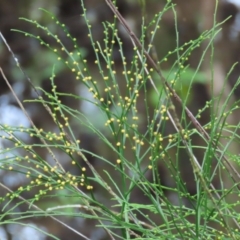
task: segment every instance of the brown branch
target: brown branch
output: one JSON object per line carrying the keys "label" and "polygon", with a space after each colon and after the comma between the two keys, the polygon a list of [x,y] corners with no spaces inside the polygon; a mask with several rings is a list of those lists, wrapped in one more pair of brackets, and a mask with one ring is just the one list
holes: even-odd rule
{"label": "brown branch", "polygon": [[[176,100],[185,111],[191,122],[199,132],[204,138],[206,141],[210,141],[211,139],[209,135],[206,131],[194,116],[190,110],[183,104],[182,100],[166,80],[163,75],[161,71],[155,62],[147,51],[146,51],[141,43],[134,33],[130,28],[125,20],[114,5],[111,0],[105,0],[107,4],[113,12],[117,17],[120,22],[128,33],[131,40],[135,43],[138,48],[144,52],[145,56],[149,62],[152,67],[153,67],[160,77],[160,79],[165,87],[166,94],[169,89],[171,99],[172,98]],[[226,157],[225,154],[223,157],[224,161],[223,163],[227,169],[231,177],[234,181],[236,183],[238,182],[235,176],[240,180],[240,175]],[[214,147],[215,147],[219,149],[219,145],[218,147],[217,144],[212,141]],[[240,191],[240,188],[237,184],[237,186]],[[234,173],[234,177],[232,173]]]}
{"label": "brown branch", "polygon": [[[190,110],[183,104],[182,100],[166,80],[163,75],[161,71],[155,62],[150,55],[145,49],[139,40],[129,26],[125,20],[111,0],[105,0],[105,1],[115,16],[116,16],[127,32],[134,45],[135,45],[143,52],[151,67],[153,67],[158,74],[163,84],[166,95],[170,96],[170,100],[176,109],[176,104],[173,103],[175,99],[182,108],[183,108],[191,122],[203,137],[207,141],[211,141],[211,139],[209,135],[206,131],[194,116]],[[201,173],[201,168],[198,162],[196,162],[194,156],[188,147],[186,141],[182,135],[181,131],[182,127],[178,120],[177,115],[174,108],[173,110],[175,121],[175,125],[177,126],[183,142],[186,147],[187,147],[187,151],[191,159],[191,162],[193,169],[197,175],[203,185],[203,186],[210,198],[213,202],[221,217],[224,218],[223,215],[209,189],[205,179]],[[237,171],[229,161],[224,154],[222,157],[216,150],[217,156],[224,159],[223,163],[230,175],[230,176],[236,184],[238,181],[235,177],[236,175],[239,180],[240,176]],[[213,147],[220,150],[218,144],[212,141]],[[230,230],[228,229],[227,222],[224,220],[224,224],[227,228],[229,233],[234,238]],[[240,229],[238,222],[234,219],[236,226]],[[221,199],[218,193],[216,193],[219,199]],[[240,190],[240,189],[237,183],[236,187]],[[153,85],[154,89],[155,87],[154,83]],[[232,173],[235,173],[234,177]],[[212,184],[209,186],[213,187]]]}

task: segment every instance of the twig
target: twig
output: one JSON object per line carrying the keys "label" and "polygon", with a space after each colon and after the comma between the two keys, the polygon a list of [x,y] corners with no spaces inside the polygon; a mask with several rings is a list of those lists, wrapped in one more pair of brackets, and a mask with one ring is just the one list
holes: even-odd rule
{"label": "twig", "polygon": [[[117,9],[115,5],[113,4],[111,0],[105,0],[105,1],[114,14],[118,19],[125,29],[133,43],[143,52],[146,58],[152,67],[153,67],[160,77],[160,79],[165,87],[164,88],[166,94],[169,94],[171,100],[176,100],[185,111],[190,120],[195,127],[199,132],[205,139],[207,141],[211,140],[209,135],[187,107],[183,103],[181,99],[178,95],[166,80],[163,75],[161,71],[150,55],[145,49],[141,43]],[[191,163],[194,170],[204,187],[222,218],[224,219],[223,215],[216,203],[215,200],[207,186],[207,184],[202,174],[202,170],[200,165],[188,147],[186,141],[183,137],[181,131],[178,131],[182,138],[183,143],[187,148],[188,153],[191,159]],[[223,157],[225,161],[223,163],[228,170],[230,175],[235,182],[238,182],[232,174],[232,171],[240,180],[240,176],[239,174],[226,157],[225,154]],[[177,120],[175,123],[178,128],[183,129],[179,121],[174,110],[175,120]],[[152,80],[151,83],[156,92],[159,93],[155,85]],[[234,237],[229,229],[228,229],[226,220],[224,221],[229,233]],[[239,223],[234,219],[234,221],[238,228],[240,229]],[[213,142],[213,146],[219,148],[217,144]],[[220,196],[216,193],[219,199]],[[237,185],[238,189],[240,187]],[[209,185],[212,186],[214,185]]]}
{"label": "twig", "polygon": [[[12,56],[15,61],[17,66],[30,84],[31,86],[34,90],[39,98],[41,98],[41,96],[33,84],[31,80],[26,73],[22,69],[17,57],[15,55],[11,48],[4,37],[0,31],[0,36],[7,47]],[[0,66],[0,71],[6,83],[11,91],[17,102],[20,107],[24,113],[35,130],[37,132],[37,128],[31,119],[23,106],[21,102],[15,93],[4,73],[1,67]],[[65,170],[55,156],[51,150],[47,145],[47,144],[43,138],[39,138],[44,144],[60,169],[65,173]],[[54,120],[52,111],[51,110],[47,104],[43,103],[43,105],[47,111],[53,119]],[[97,215],[94,210],[95,209],[90,208],[90,203],[85,200],[86,205],[92,213],[93,215],[97,216]],[[84,154],[79,150],[78,152],[82,157],[85,161],[86,163],[90,164]],[[109,236],[112,240],[115,240],[111,233],[110,232],[105,226],[104,228],[105,230]],[[62,130],[64,133],[69,142],[73,143],[71,139],[62,127]],[[82,194],[83,196],[87,197],[87,195],[78,188],[76,186],[75,189],[76,190]],[[92,170],[94,173],[94,169],[92,166]]]}
{"label": "twig", "polygon": [[[117,17],[120,22],[124,27],[128,33],[131,39],[136,45],[139,49],[143,50],[144,53],[151,66],[153,67],[160,77],[160,78],[162,82],[165,87],[165,91],[169,90],[170,94],[170,97],[176,100],[185,111],[190,120],[195,127],[202,135],[205,139],[207,142],[211,139],[209,135],[206,131],[194,116],[190,110],[184,105],[181,99],[164,77],[161,71],[155,62],[149,54],[144,48],[139,40],[134,33],[130,28],[125,20],[114,5],[111,0],[105,0],[107,4],[113,12]],[[235,183],[237,183],[238,182],[232,174],[232,172],[236,175],[240,181],[240,175],[237,171],[232,165],[226,157],[225,154],[223,157],[225,161],[224,165],[228,170],[231,176]],[[156,88],[155,84],[151,81],[151,83],[156,91],[158,94],[158,90]],[[213,141],[213,145],[218,148],[215,143]]]}
{"label": "twig", "polygon": [[[42,212],[46,215],[44,216],[48,216],[55,221],[59,223],[63,226],[67,228],[83,238],[87,240],[92,240],[90,239],[84,235],[77,231],[73,228],[69,226],[65,223],[55,217],[51,216],[52,215],[47,212],[49,211],[45,211],[34,204],[33,203],[29,203],[29,201],[21,196],[20,195],[16,195],[15,197],[23,201],[31,208],[33,208]],[[11,193],[13,193],[13,191],[4,185],[0,182],[0,186],[6,190]]]}

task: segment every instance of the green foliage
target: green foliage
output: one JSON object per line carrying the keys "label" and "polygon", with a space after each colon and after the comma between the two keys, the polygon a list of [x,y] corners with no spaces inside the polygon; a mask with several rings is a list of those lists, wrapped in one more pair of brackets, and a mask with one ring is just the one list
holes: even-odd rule
{"label": "green foliage", "polygon": [[[35,76],[38,82],[48,76],[52,89],[50,93],[41,87],[37,87],[39,95],[37,99],[24,101],[29,104],[42,104],[51,117],[55,127],[52,132],[37,128],[34,124],[30,127],[0,125],[2,139],[9,146],[0,150],[1,171],[24,175],[27,179],[21,187],[12,191],[7,188],[7,194],[1,197],[2,211],[0,218],[0,224],[17,223],[21,224],[26,218],[43,217],[50,217],[73,230],[57,218],[63,216],[96,220],[96,227],[103,228],[110,239],[129,239],[133,236],[137,239],[231,239],[239,239],[239,215],[235,208],[240,202],[230,203],[228,199],[229,194],[238,195],[237,183],[233,183],[230,189],[225,189],[224,180],[232,175],[225,168],[223,159],[225,155],[239,164],[236,156],[229,151],[220,141],[225,138],[237,137],[237,126],[227,126],[226,117],[239,108],[235,102],[226,113],[225,108],[229,105],[229,97],[220,108],[218,117],[213,107],[219,98],[210,100],[196,117],[208,109],[212,110],[210,122],[202,128],[209,132],[209,139],[196,127],[196,123],[188,119],[184,111],[191,98],[191,87],[196,83],[206,84],[206,77],[199,70],[203,60],[199,58],[199,68],[194,70],[186,66],[187,59],[196,48],[208,39],[210,48],[221,24],[216,24],[213,29],[205,32],[196,39],[176,48],[160,60],[159,64],[167,60],[171,54],[176,54],[176,61],[172,65],[172,69],[162,72],[167,81],[181,95],[183,104],[181,114],[175,112],[170,89],[161,83],[152,66],[146,64],[147,59],[143,49],[134,46],[132,59],[127,61],[117,26],[117,19],[103,23],[105,39],[101,44],[93,38],[92,27],[87,18],[87,10],[83,7],[85,21],[89,31],[89,40],[95,53],[95,65],[98,70],[97,74],[93,74],[93,65],[86,60],[86,51],[77,45],[77,40],[70,35],[66,26],[62,24],[50,13],[44,10],[73,43],[73,51],[68,51],[57,34],[33,20],[23,19],[41,30],[56,43],[53,47],[41,37],[24,31],[20,32],[37,40],[50,51],[43,51],[43,56],[39,56],[40,63],[47,59],[45,70]],[[55,82],[56,75],[64,69],[69,69],[69,73],[75,76],[78,85],[89,93],[84,95],[60,92]],[[162,12],[156,14],[148,27],[142,26],[141,43],[147,46],[145,37],[150,27],[155,27],[147,51],[149,53],[163,13],[170,10],[174,11],[174,5],[169,0]],[[79,139],[75,125],[95,138],[103,151],[93,152],[81,147],[85,139]],[[196,193],[190,195],[182,173],[183,158],[189,159],[195,182]],[[84,110],[72,108],[61,101],[63,97],[76,100],[95,110],[93,115]],[[169,183],[163,185],[159,165],[164,167]],[[116,63],[114,57],[114,48],[118,45],[121,62]],[[32,140],[29,144],[19,137],[18,132],[24,132]],[[203,161],[199,161],[195,154],[196,149],[203,151]],[[211,183],[217,175],[220,187],[216,189]],[[17,209],[26,203],[29,207],[21,214]],[[62,158],[72,165],[71,170],[66,170]],[[97,166],[88,160],[88,155],[97,159]],[[194,138],[202,139],[203,143],[194,143]],[[74,231],[85,239],[90,239],[81,234],[81,230]],[[49,234],[46,230],[47,235],[54,239],[61,239]],[[168,131],[171,124],[175,127]],[[47,155],[42,155],[43,148]],[[74,173],[72,169],[76,169],[78,174]]]}
{"label": "green foliage", "polygon": [[[190,92],[192,84],[197,83],[206,84],[207,82],[206,76],[203,73],[195,71],[188,67],[178,73],[179,69],[174,69],[169,72],[170,71],[162,71],[165,78],[166,79],[167,79],[169,83],[174,85],[174,88],[184,100],[186,97]],[[158,98],[158,94],[153,90],[150,94],[153,104],[158,104],[156,103],[160,100]],[[157,85],[157,87],[161,93],[163,90],[163,86],[164,85],[161,84]],[[193,99],[190,95],[187,99],[188,103],[189,102]],[[156,79],[157,77],[157,73],[155,77]],[[176,81],[176,77],[177,75],[177,79]]]}

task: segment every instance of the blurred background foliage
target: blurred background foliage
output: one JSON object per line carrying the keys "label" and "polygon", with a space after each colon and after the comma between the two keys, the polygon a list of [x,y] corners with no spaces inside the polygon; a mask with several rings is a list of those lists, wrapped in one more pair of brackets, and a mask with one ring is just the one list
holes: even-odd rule
{"label": "blurred background foliage", "polygon": [[[65,24],[72,36],[76,38],[90,65],[92,74],[97,78],[99,73],[94,63],[94,54],[87,36],[88,32],[83,20],[80,16],[82,12],[80,0],[0,0],[0,30],[13,50],[26,73],[35,85],[43,87],[47,91],[51,91],[51,85],[49,79],[52,72],[52,67],[56,62],[56,57],[53,52],[39,44],[37,40],[10,30],[19,29],[39,36],[54,46],[54,42],[33,25],[18,19],[22,17],[32,19],[48,27],[55,34],[59,36],[70,52],[73,46],[62,30],[53,22],[50,16],[39,10],[39,8],[44,8],[55,15],[61,22]],[[175,70],[171,68],[176,58],[176,54],[167,54],[176,48],[176,21],[178,31],[179,45],[183,44],[198,37],[203,31],[211,28],[212,24],[215,1],[203,0],[175,0],[177,18],[175,22],[173,11],[168,11],[163,17],[154,43],[157,56],[161,59],[168,55],[167,60],[162,62],[161,66],[166,77],[172,79]],[[224,79],[231,66],[239,61],[240,55],[239,33],[240,29],[238,2],[234,3],[223,0],[219,2],[217,19],[221,21],[232,16],[222,27],[222,31],[215,40],[215,56],[214,63],[216,63],[215,73],[220,79]],[[192,76],[195,75],[190,97],[187,103],[192,112],[196,114],[211,97],[209,70],[210,72],[209,56],[206,55],[205,63],[201,65],[199,72],[195,72],[204,49],[200,47],[194,51],[185,63],[188,67],[181,76],[182,84],[175,87],[181,96],[185,95],[192,80]],[[161,11],[165,4],[166,0],[149,0],[145,1],[131,0],[116,0],[120,12],[124,16],[135,33],[140,37],[142,20],[141,11],[145,16],[145,22],[150,21],[156,12]],[[35,97],[34,93],[25,77],[16,67],[11,55],[0,39],[0,65],[13,86],[20,99],[31,99]],[[21,114],[17,105],[1,75],[0,77],[0,122],[4,124],[29,126],[23,114]],[[103,0],[85,0],[88,18],[91,23],[94,39],[102,42],[104,37],[102,21],[112,20],[112,13]],[[58,91],[80,95],[87,97],[86,90],[82,84],[76,81],[64,64],[58,61],[56,83]],[[106,156],[108,153],[104,145],[87,130],[72,121],[75,134],[81,139],[82,147],[91,152]],[[50,117],[40,104],[33,103],[24,105],[37,127],[52,131],[54,127]],[[73,108],[80,110],[93,120],[94,124],[99,124],[99,128],[103,127],[104,120],[97,110],[71,98],[63,97],[61,102]],[[107,239],[102,231],[91,227],[96,223],[80,219],[64,219],[72,226],[79,229],[91,239]],[[61,240],[76,239],[74,234],[60,227],[54,222],[44,219],[36,219],[35,223],[31,220],[30,224],[36,224],[41,227],[48,228],[50,232],[59,236]],[[190,194],[194,194],[196,190],[190,165],[186,156],[182,152],[182,172]],[[25,181],[22,176],[7,172],[0,172],[0,180],[14,190],[18,188]],[[16,232],[23,232],[23,228],[15,228],[11,226],[6,226],[0,230],[9,236],[5,239],[33,239],[27,237],[29,232],[25,231],[25,235],[14,238]],[[123,30],[121,34],[126,59],[131,59],[132,47],[131,42]],[[164,166],[159,165],[159,171],[163,184],[169,187],[173,185]],[[240,67],[238,63],[230,75],[228,82],[230,88],[233,86],[240,74]],[[77,174],[76,169],[62,156],[62,163],[67,170]],[[147,201],[137,189],[133,201],[143,203]],[[95,167],[100,169],[105,167],[89,154],[88,159]],[[148,90],[150,102],[154,105],[158,100],[153,91]],[[209,114],[206,110],[199,121],[203,124],[209,122]],[[141,121],[143,132],[146,125],[146,120],[143,112]],[[114,58],[116,64],[121,61],[117,49]],[[235,92],[235,98],[240,98],[240,90],[238,87]],[[199,158],[204,154],[201,150],[197,150]],[[46,205],[52,206],[52,202],[42,203],[42,207]],[[42,156],[48,159],[47,153],[42,150]],[[98,195],[108,201],[99,190]],[[171,126],[168,126],[167,133],[172,131]],[[5,195],[4,191],[0,188],[0,195]],[[222,86],[221,82],[216,81],[214,84]],[[46,239],[43,235],[35,239]],[[59,205],[65,199],[59,199]],[[200,144],[198,139],[195,139],[196,144]],[[239,116],[236,116],[236,121],[239,121]],[[174,200],[175,196],[168,196]],[[148,110],[151,111],[151,104]]]}

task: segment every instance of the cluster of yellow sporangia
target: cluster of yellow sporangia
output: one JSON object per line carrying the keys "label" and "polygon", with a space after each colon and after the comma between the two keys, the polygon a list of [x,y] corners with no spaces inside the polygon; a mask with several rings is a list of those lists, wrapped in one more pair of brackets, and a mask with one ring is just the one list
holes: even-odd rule
{"label": "cluster of yellow sporangia", "polygon": [[[66,185],[71,185],[76,187],[81,186],[81,187],[85,186],[87,190],[90,190],[94,188],[92,186],[85,183],[85,178],[86,180],[85,174],[86,168],[82,166],[82,174],[79,176],[72,175],[71,173],[65,173],[63,174],[59,173],[57,166],[51,167],[46,165],[40,169],[44,170],[43,171],[43,173],[38,173],[38,175],[36,171],[30,172],[29,170],[26,174],[26,178],[31,176],[33,180],[30,181],[31,185],[39,186],[43,186],[45,188],[41,189],[42,193],[46,193],[48,191],[56,190],[60,190],[64,189]],[[39,166],[41,165],[36,165],[35,168],[37,169],[41,167]],[[35,181],[34,179],[35,176]]]}
{"label": "cluster of yellow sporangia", "polygon": [[[25,186],[20,186],[17,191],[13,192],[14,193],[9,193],[4,197],[0,198],[0,200],[4,200],[6,197],[12,199],[19,196],[20,193],[24,191],[30,191],[32,188],[37,187],[41,187],[41,188],[37,194],[35,194],[35,200],[39,200],[41,196],[45,195],[48,192],[54,190],[61,190],[65,188],[67,186],[71,185],[75,187],[81,186],[82,188],[84,185],[87,190],[92,190],[94,186],[87,184],[86,185],[85,178],[86,180],[85,174],[86,168],[82,166],[82,174],[79,176],[75,176],[70,173],[65,173],[63,174],[59,173],[57,165],[52,167],[48,165],[43,166],[43,162],[35,165],[35,168],[29,169],[25,174],[27,178],[31,178],[30,184]],[[9,170],[13,170],[13,167],[9,167]]]}

